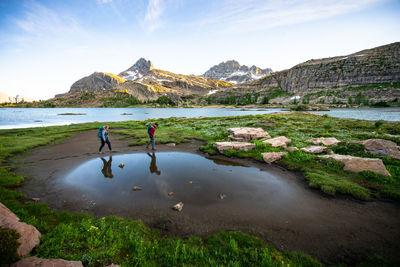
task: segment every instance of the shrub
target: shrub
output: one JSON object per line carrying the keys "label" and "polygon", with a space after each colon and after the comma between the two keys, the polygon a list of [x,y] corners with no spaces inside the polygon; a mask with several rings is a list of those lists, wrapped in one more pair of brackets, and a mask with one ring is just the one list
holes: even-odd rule
{"label": "shrub", "polygon": [[20,236],[21,235],[14,230],[8,230],[0,228],[0,263],[3,264],[10,264],[16,262],[19,258],[18,253],[17,255],[17,250],[20,244],[17,240]]}

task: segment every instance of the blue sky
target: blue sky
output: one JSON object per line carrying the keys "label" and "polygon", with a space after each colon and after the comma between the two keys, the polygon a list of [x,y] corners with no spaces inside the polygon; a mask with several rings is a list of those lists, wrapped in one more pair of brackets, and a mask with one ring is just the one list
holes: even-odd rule
{"label": "blue sky", "polygon": [[241,64],[254,65],[264,68],[269,67],[276,71],[289,68],[308,59],[342,55],[385,44],[400,41],[400,0],[285,0],[278,1],[264,0],[83,0],[58,1],[54,0],[0,0],[0,91],[13,95],[20,94],[38,99],[47,99],[58,93],[67,92],[73,82],[96,71],[118,73],[126,69],[141,57],[151,60],[156,68],[184,74],[201,74],[214,65],[230,59],[238,60]]}

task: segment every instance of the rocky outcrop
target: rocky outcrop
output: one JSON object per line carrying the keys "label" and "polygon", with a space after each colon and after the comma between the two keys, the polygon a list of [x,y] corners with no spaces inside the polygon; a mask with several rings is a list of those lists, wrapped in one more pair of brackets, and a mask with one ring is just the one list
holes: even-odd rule
{"label": "rocky outcrop", "polygon": [[268,138],[270,137],[269,133],[265,131],[261,128],[243,127],[239,127],[235,128],[229,128],[228,131],[232,134],[228,137],[234,140],[239,141],[243,141],[254,140],[264,138]]}
{"label": "rocky outcrop", "polygon": [[314,154],[320,154],[326,151],[327,149],[326,147],[322,146],[312,146],[314,145],[306,147],[305,148],[301,148],[302,151],[307,153]]}
{"label": "rocky outcrop", "polygon": [[221,153],[222,153],[227,150],[247,151],[255,148],[255,144],[244,142],[217,142],[212,145]]}
{"label": "rocky outcrop", "polygon": [[400,146],[399,146],[394,142],[388,140],[380,139],[370,139],[359,142],[358,143],[364,144],[367,153],[375,154],[383,156],[388,156],[395,159],[400,160]]}
{"label": "rocky outcrop", "polygon": [[36,247],[40,242],[41,234],[35,227],[25,223],[19,221],[19,218],[6,207],[0,203],[0,227],[4,229],[12,229],[20,234],[20,238],[17,240],[20,244],[17,250],[18,255],[25,256],[29,254],[35,246]]}
{"label": "rocky outcrop", "polygon": [[263,141],[265,143],[271,144],[272,147],[281,147],[286,148],[288,144],[292,143],[291,142],[291,139],[287,138],[284,136],[281,136],[274,138]]}
{"label": "rocky outcrop", "polygon": [[35,257],[29,257],[27,258],[21,259],[21,260],[11,265],[11,267],[27,267],[31,266],[46,267],[83,267],[83,265],[81,261],[69,261],[61,259],[43,259]]}
{"label": "rocky outcrop", "polygon": [[331,138],[314,138],[307,140],[306,141],[306,142],[311,143],[315,144],[313,145],[318,145],[322,143],[323,145],[328,146],[332,146],[336,145],[341,142],[338,139],[330,137]]}
{"label": "rocky outcrop", "polygon": [[267,75],[273,71],[270,68],[262,69],[253,65],[254,66],[250,67],[244,65],[240,65],[238,61],[232,60],[228,60],[230,61],[223,62],[219,64],[212,67],[202,75],[200,75],[201,77],[214,79],[236,83],[242,83],[251,81],[259,79]]}
{"label": "rocky outcrop", "polygon": [[287,92],[295,94],[309,92],[313,92],[322,88],[330,89],[333,87],[338,87],[376,83],[383,83],[400,82],[400,47],[400,42],[395,43],[361,51],[356,53],[345,56],[339,56],[330,58],[318,59],[312,59],[303,63],[299,64],[288,70],[276,72],[259,82],[266,87],[273,87],[277,85]]}
{"label": "rocky outcrop", "polygon": [[356,157],[345,155],[334,154],[332,155],[325,155],[321,157],[324,158],[329,158],[342,162],[344,165],[344,170],[350,171],[356,173],[364,171],[369,171],[386,176],[391,176],[389,172],[387,170],[381,159],[373,158],[364,158]]}
{"label": "rocky outcrop", "polygon": [[126,80],[116,75],[110,73],[96,72],[92,74],[77,81],[72,85],[70,90],[69,93],[80,92],[86,92],[84,91],[92,92],[98,90],[102,90],[115,88],[118,85],[126,81]]}
{"label": "rocky outcrop", "polygon": [[261,154],[265,162],[270,164],[271,163],[275,161],[280,160],[283,156],[287,154],[289,152],[266,152]]}

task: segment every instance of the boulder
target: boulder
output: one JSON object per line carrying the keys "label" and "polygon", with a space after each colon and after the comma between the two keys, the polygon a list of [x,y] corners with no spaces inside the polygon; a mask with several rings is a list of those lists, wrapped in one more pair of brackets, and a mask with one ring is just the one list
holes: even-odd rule
{"label": "boulder", "polygon": [[291,139],[289,139],[284,136],[280,136],[275,138],[274,138],[263,141],[264,143],[268,143],[272,145],[272,147],[287,147],[287,145],[291,143]]}
{"label": "boulder", "polygon": [[328,146],[333,146],[341,142],[338,139],[331,137],[327,138],[313,138],[305,141],[311,143],[315,145],[318,145],[322,143],[323,145]]}
{"label": "boulder", "polygon": [[389,172],[387,170],[381,159],[373,158],[363,158],[345,155],[334,154],[332,155],[325,155],[321,157],[324,158],[330,158],[341,162],[345,164],[344,169],[345,170],[357,173],[364,171],[370,171],[379,174],[387,176],[391,176]]}
{"label": "boulder", "polygon": [[245,127],[239,127],[237,128],[229,128],[228,130],[231,134],[229,137],[234,140],[240,141],[243,140],[251,140],[263,138],[270,138],[270,135],[265,131],[261,128]]}
{"label": "boulder", "polygon": [[359,142],[364,145],[367,153],[375,154],[383,156],[388,156],[398,160],[400,160],[400,147],[394,142],[388,140],[380,139],[370,139]]}
{"label": "boulder", "polygon": [[20,238],[17,240],[20,244],[17,250],[18,255],[25,256],[29,254],[35,246],[36,247],[40,242],[41,233],[33,226],[19,221],[19,218],[7,208],[2,204],[0,202],[0,227],[4,229],[12,229],[20,234]]}
{"label": "boulder", "polygon": [[213,147],[217,148],[220,153],[223,153],[224,151],[229,149],[241,151],[247,151],[252,149],[255,148],[255,144],[244,142],[217,142],[213,144]]}
{"label": "boulder", "polygon": [[262,156],[265,162],[270,164],[271,163],[282,158],[282,157],[288,153],[289,152],[265,152],[267,153],[262,153]]}
{"label": "boulder", "polygon": [[26,267],[31,266],[50,267],[83,267],[83,265],[81,261],[69,261],[62,259],[43,259],[35,257],[27,257],[29,258],[24,258],[17,262],[11,265],[11,267]]}
{"label": "boulder", "polygon": [[301,150],[307,153],[314,154],[320,154],[326,151],[327,149],[326,147],[322,146],[314,146],[313,145],[303,148],[301,148]]}

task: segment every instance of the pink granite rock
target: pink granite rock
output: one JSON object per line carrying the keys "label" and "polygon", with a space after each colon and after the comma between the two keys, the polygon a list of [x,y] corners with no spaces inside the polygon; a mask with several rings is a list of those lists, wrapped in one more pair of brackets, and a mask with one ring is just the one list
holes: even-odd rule
{"label": "pink granite rock", "polygon": [[264,152],[266,153],[262,153],[263,158],[265,162],[270,164],[271,163],[282,158],[282,157],[288,153],[289,152]]}
{"label": "pink granite rock", "polygon": [[247,151],[252,149],[255,148],[255,144],[244,142],[217,142],[213,144],[213,147],[217,148],[220,153],[223,153],[224,151],[229,149],[234,150],[243,151]]}
{"label": "pink granite rock", "polygon": [[334,154],[332,155],[325,155],[321,157],[324,158],[331,158],[335,160],[339,161],[345,164],[344,169],[356,173],[364,171],[370,171],[379,174],[387,176],[391,176],[389,172],[387,170],[381,159],[373,158],[364,158],[356,157],[345,155]]}
{"label": "pink granite rock", "polygon": [[320,154],[326,151],[327,149],[326,147],[320,146],[307,146],[309,147],[301,148],[301,150],[307,153],[314,154]]}
{"label": "pink granite rock", "polygon": [[61,259],[43,259],[35,257],[30,257],[22,259],[21,260],[11,265],[11,267],[28,267],[32,266],[49,267],[83,267],[83,266],[82,262],[78,261],[69,261]]}
{"label": "pink granite rock", "polygon": [[328,138],[313,138],[305,141],[307,142],[315,144],[313,145],[318,145],[322,143],[323,145],[328,146],[333,146],[341,142],[338,139],[331,137]]}
{"label": "pink granite rock", "polygon": [[265,131],[261,128],[245,127],[238,127],[236,128],[229,128],[228,131],[232,134],[229,136],[232,140],[241,141],[245,141],[263,138],[270,138],[270,137],[269,133]]}
{"label": "pink granite rock", "polygon": [[289,139],[284,136],[280,136],[275,138],[264,140],[263,142],[266,143],[271,144],[273,148],[274,147],[281,147],[286,148],[287,146],[287,145],[291,143],[291,139]]}

